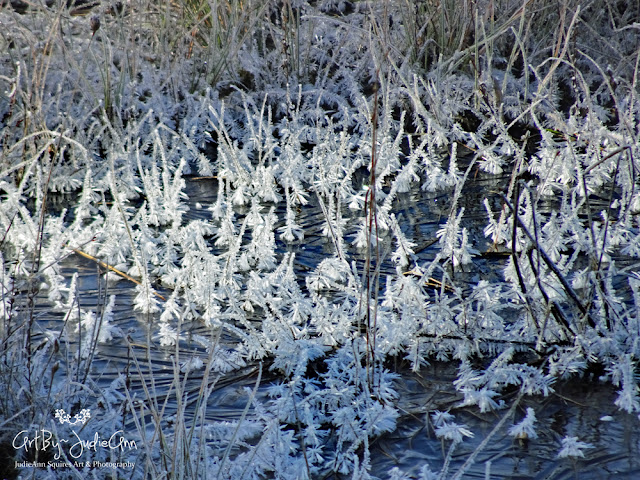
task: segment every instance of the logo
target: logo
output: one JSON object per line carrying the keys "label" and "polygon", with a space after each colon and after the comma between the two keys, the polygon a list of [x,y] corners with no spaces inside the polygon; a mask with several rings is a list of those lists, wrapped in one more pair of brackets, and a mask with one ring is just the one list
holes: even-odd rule
{"label": "logo", "polygon": [[[52,431],[45,428],[39,428],[34,431],[22,430],[13,438],[13,446],[16,451],[27,457],[37,457],[37,452],[49,452],[53,453],[53,460],[45,461],[15,460],[15,468],[46,468],[50,469],[71,468],[101,468],[129,470],[135,468],[135,463],[126,459],[126,453],[132,450],[137,450],[136,440],[125,438],[123,430],[118,430],[110,434],[102,430],[88,433],[84,427],[87,422],[91,417],[90,409],[83,409],[78,413],[72,416],[62,409],[56,409],[54,415],[61,425],[68,424],[71,428],[62,430],[67,433],[67,437],[61,436],[62,432]],[[105,461],[101,459],[119,457],[118,461]],[[73,427],[82,426],[78,431]],[[93,459],[87,458],[96,455]]]}
{"label": "logo", "polygon": [[69,425],[74,425],[78,424],[83,425],[91,417],[89,409],[82,409],[79,413],[74,416],[74,420],[72,422],[70,415],[66,413],[63,409],[57,409],[55,413],[55,417],[59,420],[60,424],[69,423]]}

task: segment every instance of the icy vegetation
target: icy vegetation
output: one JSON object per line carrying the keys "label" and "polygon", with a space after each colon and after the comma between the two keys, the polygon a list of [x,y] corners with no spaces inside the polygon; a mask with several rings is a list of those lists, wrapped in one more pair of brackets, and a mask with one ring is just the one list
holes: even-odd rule
{"label": "icy vegetation", "polygon": [[[91,409],[90,431],[137,433],[138,449],[91,453],[94,460],[137,463],[121,478],[413,478],[396,468],[389,472],[371,472],[370,441],[395,429],[400,412],[394,381],[404,371],[419,370],[433,361],[454,361],[460,366],[455,386],[463,406],[484,414],[495,410],[511,436],[536,441],[536,411],[526,407],[527,396],[550,394],[557,379],[584,376],[613,383],[618,389],[617,408],[640,415],[637,361],[640,354],[640,100],[637,83],[640,64],[640,12],[633,2],[436,1],[432,2],[303,0],[227,2],[147,2],[143,0],[84,7],[51,4],[18,11],[0,6],[0,258],[1,318],[0,406],[3,441],[10,442],[17,431],[52,427],[53,411]],[[121,329],[115,316],[117,295],[108,295],[98,309],[87,308],[77,278],[63,273],[62,262],[79,255],[93,259],[106,276],[136,280],[134,310],[148,337]],[[478,451],[457,472],[448,469],[458,445],[475,434],[448,412],[430,411],[425,417],[446,454],[442,466],[422,465],[419,479],[461,478]],[[212,391],[227,375],[253,368],[253,386],[242,393],[246,408],[233,420],[210,419]],[[405,205],[430,195],[444,197],[447,212],[434,228],[417,228]],[[101,384],[98,354],[114,342],[125,346],[130,366],[108,385]],[[215,198],[199,218],[190,218],[186,184],[205,177],[210,180]],[[142,343],[164,352],[175,375],[170,385],[156,386]],[[558,441],[557,458],[588,456],[590,445],[572,435]],[[480,177],[496,179],[475,201],[483,216],[469,212],[469,185]],[[48,468],[28,470],[40,478],[91,474],[89,466],[57,471]],[[311,264],[296,261],[312,238],[324,238]],[[41,311],[57,312],[59,323],[40,325]],[[186,395],[186,378],[201,378],[200,389]],[[303,213],[310,207],[322,213],[311,221]],[[186,334],[186,325],[198,325],[198,335]],[[165,413],[165,398],[176,407]]]}

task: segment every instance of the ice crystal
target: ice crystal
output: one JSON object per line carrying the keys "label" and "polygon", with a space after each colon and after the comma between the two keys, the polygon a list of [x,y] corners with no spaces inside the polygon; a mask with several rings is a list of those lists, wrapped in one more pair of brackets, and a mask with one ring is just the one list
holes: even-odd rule
{"label": "ice crystal", "polygon": [[538,437],[538,435],[535,429],[535,424],[537,420],[534,409],[529,406],[526,411],[526,415],[521,422],[509,428],[509,435],[521,439],[534,439]]}
{"label": "ice crystal", "polygon": [[446,440],[450,440],[455,444],[461,443],[465,437],[474,437],[474,434],[463,424],[458,424],[454,422],[443,422],[440,426],[436,427],[435,432],[436,436]]}
{"label": "ice crystal", "polygon": [[557,458],[562,458],[577,457],[584,458],[585,455],[583,450],[587,449],[594,448],[591,444],[584,442],[578,440],[578,437],[571,437],[567,436],[562,439],[562,447],[558,454],[557,453]]}

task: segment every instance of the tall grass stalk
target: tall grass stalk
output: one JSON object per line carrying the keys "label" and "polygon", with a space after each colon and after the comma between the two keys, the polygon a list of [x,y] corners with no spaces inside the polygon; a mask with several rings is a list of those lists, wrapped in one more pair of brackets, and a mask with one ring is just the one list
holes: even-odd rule
{"label": "tall grass stalk", "polygon": [[367,382],[372,392],[376,390],[376,370],[378,362],[376,355],[377,318],[379,281],[379,267],[380,263],[379,236],[377,212],[376,183],[377,155],[378,91],[379,85],[376,77],[373,88],[373,101],[371,119],[372,134],[371,139],[371,156],[369,184],[364,204],[364,211],[367,223],[367,234],[368,240],[366,248],[363,276],[363,290],[366,294],[365,309],[364,316],[366,320],[365,330],[367,350],[366,362],[367,366]]}

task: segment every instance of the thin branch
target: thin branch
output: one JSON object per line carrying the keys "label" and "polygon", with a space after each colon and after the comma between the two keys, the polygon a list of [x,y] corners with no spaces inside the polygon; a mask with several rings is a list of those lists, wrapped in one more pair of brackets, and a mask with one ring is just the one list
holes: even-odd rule
{"label": "thin branch", "polygon": [[[535,242],[534,236],[529,232],[527,228],[516,214],[516,221],[522,230],[532,242],[543,260],[548,267],[556,276],[562,285],[568,295],[578,308],[582,314],[586,317],[588,322],[591,327],[596,328],[596,323],[578,297],[578,296],[567,280],[541,246]],[[503,200],[510,210],[515,213],[515,209],[504,195],[501,195]]]}
{"label": "thin branch", "polygon": [[[63,245],[75,252],[77,254],[83,257],[93,261],[102,267],[117,274],[118,275],[138,285],[142,285],[140,281],[134,278],[110,265],[83,251],[66,244]],[[166,301],[165,297],[154,291],[151,292],[164,301]]]}

